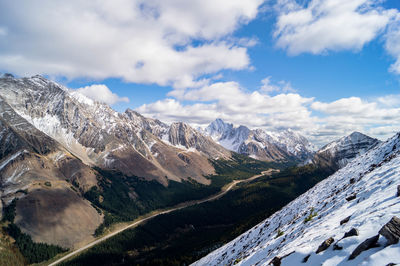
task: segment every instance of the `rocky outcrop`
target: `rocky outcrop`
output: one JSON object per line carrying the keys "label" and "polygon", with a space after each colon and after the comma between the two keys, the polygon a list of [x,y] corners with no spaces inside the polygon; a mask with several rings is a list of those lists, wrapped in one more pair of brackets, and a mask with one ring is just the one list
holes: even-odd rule
{"label": "rocky outcrop", "polygon": [[342,239],[354,236],[358,236],[359,234],[358,230],[354,228],[352,228],[352,229],[345,233]]}
{"label": "rocky outcrop", "polygon": [[342,225],[346,223],[350,220],[351,216],[349,216],[344,219],[340,221],[340,225]]}
{"label": "rocky outcrop", "polygon": [[317,254],[329,248],[332,243],[334,242],[334,238],[331,237],[329,238],[323,242],[321,244],[316,251]]}
{"label": "rocky outcrop", "polygon": [[400,239],[400,220],[398,217],[394,216],[391,220],[380,229],[379,234],[380,234],[386,238],[389,245],[398,243]]}
{"label": "rocky outcrop", "polygon": [[359,245],[356,248],[351,254],[349,257],[349,260],[353,260],[354,259],[364,251],[377,246],[377,242],[379,238],[379,235],[377,235],[367,239]]}

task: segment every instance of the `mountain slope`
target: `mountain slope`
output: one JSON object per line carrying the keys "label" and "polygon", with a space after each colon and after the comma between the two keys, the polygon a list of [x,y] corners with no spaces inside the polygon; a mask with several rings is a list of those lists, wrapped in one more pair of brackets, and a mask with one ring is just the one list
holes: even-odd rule
{"label": "mountain slope", "polygon": [[212,179],[207,177],[215,174],[215,161],[222,159],[221,165],[227,162],[237,163],[230,152],[184,123],[167,125],[157,120],[146,118],[131,110],[121,113],[116,112],[107,105],[93,101],[75,91],[70,90],[56,83],[39,76],[28,78],[15,78],[11,75],[0,76],[0,189],[1,207],[9,206],[13,199],[17,199],[16,208],[15,224],[36,242],[46,242],[70,248],[92,240],[96,230],[115,222],[131,220],[143,213],[211,193],[219,188],[218,184],[214,186],[208,186]]}
{"label": "mountain slope", "polygon": [[225,123],[222,119],[217,119],[204,130],[204,133],[208,135],[227,149],[265,161],[287,160],[291,158],[295,158],[300,161],[303,161],[309,158],[312,154],[313,148],[306,138],[291,130],[289,130],[278,132],[268,132],[260,129],[252,130],[244,126],[233,127],[233,124]]}
{"label": "mountain slope", "polygon": [[16,113],[11,107],[0,98],[0,154],[0,198],[7,206],[14,197],[22,198],[16,202],[17,210],[15,222],[24,233],[29,233],[35,242],[45,242],[70,247],[78,242],[91,239],[91,235],[102,221],[102,217],[91,205],[88,201],[79,196],[71,188],[71,182],[79,185],[83,192],[96,185],[97,181],[96,176],[92,169],[73,156],[58,143],[42,132],[38,130],[27,121]]}
{"label": "mountain slope", "polygon": [[[190,177],[204,184],[210,183],[204,176],[216,173],[208,159],[220,158],[229,159],[231,153],[186,125],[178,127],[168,126],[159,121],[145,118],[130,110],[122,114],[115,111],[106,105],[89,99],[75,91],[71,92],[66,88],[59,85],[40,76],[17,79],[7,76],[0,79],[0,96],[9,104],[11,108],[35,127],[46,134],[59,143],[72,154],[82,160],[85,164],[105,168],[117,169],[126,174],[143,177],[149,180],[155,179],[166,185],[169,179],[178,181]],[[160,140],[165,134],[169,135],[167,141]],[[179,134],[186,137],[172,139]],[[188,136],[193,138],[190,142]]]}
{"label": "mountain slope", "polygon": [[374,138],[368,136],[359,132],[354,132],[347,136],[341,138],[326,145],[316,152],[312,160],[312,162],[318,165],[323,166],[327,166],[336,169],[338,169],[346,165],[349,161],[353,159],[359,155],[364,153],[374,146],[378,145],[380,141]]}
{"label": "mountain slope", "polygon": [[[281,261],[282,265],[303,265],[304,260],[309,265],[382,265],[399,262],[400,244],[388,245],[387,240],[381,235],[377,241],[377,245],[371,245],[372,248],[359,254],[354,260],[348,260],[350,255],[364,241],[377,235],[380,229],[395,216],[400,216],[400,199],[397,195],[397,187],[400,182],[400,138],[400,133],[385,142],[378,145],[350,162],[343,168],[311,189],[307,192],[261,223],[239,237],[195,263],[194,265],[224,265],[229,264],[250,265],[267,265],[275,258],[274,262]],[[343,239],[344,233],[348,232],[353,228],[357,229],[357,234]],[[316,253],[319,248],[325,240],[327,250]],[[338,244],[334,250],[334,243]]]}

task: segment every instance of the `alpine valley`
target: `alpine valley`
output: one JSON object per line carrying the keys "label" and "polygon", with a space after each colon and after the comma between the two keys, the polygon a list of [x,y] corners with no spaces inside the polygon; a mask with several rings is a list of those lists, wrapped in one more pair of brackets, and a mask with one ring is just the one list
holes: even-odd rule
{"label": "alpine valley", "polygon": [[[399,219],[399,198],[398,150],[400,146],[398,134],[384,143],[357,131],[332,142],[317,150],[304,136],[293,130],[274,132],[233,125],[218,118],[205,128],[196,129],[182,122],[169,124],[144,116],[129,108],[123,113],[115,111],[108,105],[90,99],[76,91],[65,87],[43,77],[16,78],[9,74],[0,76],[0,191],[2,215],[1,249],[8,250],[8,255],[0,258],[0,264],[12,257],[16,265],[39,263],[49,264],[57,258],[70,265],[174,265],[193,263],[197,265],[255,264],[294,265],[302,263],[332,265],[344,265],[386,263],[399,263]],[[74,250],[83,252],[68,262],[63,256]],[[133,221],[144,223],[133,229]],[[178,243],[186,243],[182,249]]]}

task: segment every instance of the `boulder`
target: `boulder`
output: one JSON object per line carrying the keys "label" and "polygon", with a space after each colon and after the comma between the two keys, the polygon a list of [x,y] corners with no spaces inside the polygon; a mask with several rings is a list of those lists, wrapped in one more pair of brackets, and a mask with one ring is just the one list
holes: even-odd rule
{"label": "boulder", "polygon": [[339,244],[334,244],[333,249],[334,250],[342,250],[343,248],[344,247],[337,245]]}
{"label": "boulder", "polygon": [[306,263],[310,257],[311,255],[312,254],[308,254],[307,256],[303,258],[302,263]]}
{"label": "boulder", "polygon": [[276,266],[280,266],[281,264],[281,258],[277,256],[273,258],[269,264],[270,265]]}
{"label": "boulder", "polygon": [[359,234],[357,229],[353,228],[352,229],[344,234],[343,239],[349,237],[354,236],[358,236]]}
{"label": "boulder", "polygon": [[344,219],[340,221],[340,225],[342,225],[346,223],[350,220],[351,216],[349,216]]}
{"label": "boulder", "polygon": [[387,239],[389,245],[398,243],[400,239],[400,220],[398,217],[394,216],[391,220],[380,229],[379,233]]}
{"label": "boulder", "polygon": [[329,248],[330,245],[334,242],[334,238],[332,237],[330,237],[330,238],[321,243],[321,244],[318,248],[316,252],[317,254]]}
{"label": "boulder", "polygon": [[397,188],[397,196],[400,197],[400,185],[398,185]]}
{"label": "boulder", "polygon": [[367,239],[356,247],[357,248],[353,251],[348,260],[352,260],[354,259],[364,251],[377,246],[377,242],[379,238],[379,234],[375,236]]}
{"label": "boulder", "polygon": [[345,198],[347,199],[345,200],[349,201],[354,200],[356,197],[356,193],[355,193],[351,195]]}

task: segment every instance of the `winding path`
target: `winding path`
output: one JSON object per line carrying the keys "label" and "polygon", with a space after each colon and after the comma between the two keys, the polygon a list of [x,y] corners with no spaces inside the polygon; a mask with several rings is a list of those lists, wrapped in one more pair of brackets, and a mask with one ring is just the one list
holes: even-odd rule
{"label": "winding path", "polygon": [[188,207],[215,200],[221,197],[227,193],[235,186],[240,183],[249,182],[258,178],[262,176],[271,174],[279,170],[274,169],[270,169],[265,171],[258,175],[253,176],[247,179],[239,180],[235,180],[230,183],[222,188],[221,191],[214,195],[208,197],[204,199],[185,202],[178,205],[165,210],[157,210],[152,212],[146,216],[137,219],[137,220],[126,226],[97,239],[90,243],[80,248],[69,253],[48,265],[53,266],[58,264],[94,246],[99,243],[112,237],[128,229],[133,228],[148,220],[152,219],[160,215],[165,214],[182,209]]}

